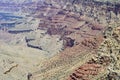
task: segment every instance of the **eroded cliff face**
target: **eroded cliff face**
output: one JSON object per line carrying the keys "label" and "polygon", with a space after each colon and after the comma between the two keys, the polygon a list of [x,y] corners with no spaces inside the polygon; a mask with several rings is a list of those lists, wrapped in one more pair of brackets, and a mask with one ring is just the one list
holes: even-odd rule
{"label": "eroded cliff face", "polygon": [[[16,61],[19,59],[15,58],[12,61],[16,60],[14,65],[9,64],[10,66],[7,70],[3,67],[7,64],[6,62],[3,62],[3,64],[6,63],[5,65],[2,65],[2,68],[6,70],[0,70],[3,72],[2,77],[9,76],[10,79],[14,80],[19,79],[28,80],[113,80],[118,80],[120,79],[119,70],[120,72],[119,66],[120,66],[119,62],[120,45],[119,47],[120,39],[120,22],[119,24],[120,18],[119,10],[120,8],[119,3],[108,2],[92,0],[47,0],[43,1],[39,1],[41,2],[27,4],[23,3],[22,6],[22,12],[27,13],[26,17],[31,17],[26,20],[28,21],[24,20],[23,24],[16,27],[11,29],[8,29],[8,32],[4,34],[5,39],[7,36],[8,40],[7,43],[11,44],[12,42],[12,47],[16,45],[18,46],[14,48],[20,52],[15,51],[14,55],[17,55],[19,53],[26,53],[26,56],[24,56],[22,62],[21,59],[23,58],[19,57],[21,61]],[[14,52],[10,47],[2,47],[5,45],[9,45],[5,43],[0,46],[0,49],[2,53],[6,53],[4,49],[10,48],[6,51],[8,55],[12,55],[7,51]],[[18,74],[14,74],[15,69],[17,69],[16,72],[17,73],[19,69],[21,70],[23,67],[23,73],[21,71]],[[13,39],[15,39],[16,43],[9,41]],[[24,30],[32,30],[28,32],[24,32]],[[16,76],[11,77],[10,74],[13,74]],[[8,37],[7,35],[8,34],[12,37]],[[35,61],[31,61],[30,59],[31,58]],[[25,62],[28,65],[24,66]],[[29,50],[27,52],[23,51],[25,50]],[[33,53],[37,53],[34,56],[33,55]],[[0,78],[3,79],[9,79],[7,78]],[[24,24],[24,27],[19,27],[19,26],[23,26]],[[33,56],[28,55],[29,53]],[[18,78],[19,76],[21,74],[20,78]],[[23,75],[23,79],[21,76]],[[12,31],[12,33],[9,32]],[[19,38],[22,37],[22,39]],[[23,54],[20,55],[23,56]],[[27,62],[28,59],[28,64]],[[33,62],[36,61],[35,63]],[[1,61],[2,62],[2,58]]]}
{"label": "eroded cliff face", "polygon": [[120,79],[119,70],[120,72],[119,66],[120,68],[119,52],[120,54],[119,50],[120,51],[119,41],[120,37],[119,36],[120,32],[119,25],[115,26],[116,25],[111,25],[113,26],[110,26],[106,29],[105,34],[105,39],[101,44],[97,50],[96,56],[92,58],[88,62],[84,64],[73,72],[68,79],[69,80],[74,80],[78,79],[79,80],[79,79],[90,80],[118,80]]}

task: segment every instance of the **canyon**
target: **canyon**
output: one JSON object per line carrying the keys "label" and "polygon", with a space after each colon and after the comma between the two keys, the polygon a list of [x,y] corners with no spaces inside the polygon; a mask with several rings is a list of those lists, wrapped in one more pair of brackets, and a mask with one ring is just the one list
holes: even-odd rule
{"label": "canyon", "polygon": [[0,15],[0,63],[0,80],[120,80],[120,22],[120,5],[119,0],[114,1],[104,0],[45,0],[33,1],[35,0],[26,1],[22,1],[17,3],[14,1],[9,3],[7,2],[1,1],[0,6],[1,11],[5,15]]}

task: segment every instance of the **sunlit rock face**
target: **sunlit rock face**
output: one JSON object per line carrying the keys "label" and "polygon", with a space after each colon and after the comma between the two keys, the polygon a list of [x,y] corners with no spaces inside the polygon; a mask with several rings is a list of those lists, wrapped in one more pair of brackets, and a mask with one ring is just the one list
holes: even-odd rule
{"label": "sunlit rock face", "polygon": [[120,41],[119,36],[120,30],[119,25],[120,27],[120,4],[114,1],[102,0],[14,0],[10,1],[6,0],[1,0],[0,5],[0,20],[0,80],[106,80],[106,79],[110,80],[114,79],[115,80],[119,80],[120,75],[119,74],[120,69],[119,68],[119,52],[120,47],[119,45]]}

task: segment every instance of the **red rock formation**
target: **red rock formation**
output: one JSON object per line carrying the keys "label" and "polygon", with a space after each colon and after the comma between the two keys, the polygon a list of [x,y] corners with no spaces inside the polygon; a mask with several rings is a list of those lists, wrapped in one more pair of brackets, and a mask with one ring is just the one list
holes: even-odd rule
{"label": "red rock formation", "polygon": [[53,28],[48,28],[47,33],[51,35],[61,35],[63,33],[63,29],[61,28],[55,28],[51,27]]}
{"label": "red rock formation", "polygon": [[[45,72],[57,67],[65,65],[70,65],[74,63],[74,60],[76,60],[83,56],[83,55],[87,55],[87,53],[91,53],[89,54],[95,53],[95,51],[103,40],[103,35],[102,37],[101,31],[103,31],[103,27],[97,23],[94,24],[94,23],[90,21],[88,17],[84,16],[84,18],[81,18],[81,16],[73,12],[71,12],[63,10],[63,12],[59,12],[58,10],[58,13],[51,16],[47,15],[46,17],[42,17],[45,19],[43,19],[44,23],[40,24],[39,27],[40,29],[41,27],[44,28],[44,27],[47,29],[47,33],[51,35],[59,35],[63,38],[61,38],[63,41],[64,49],[61,53],[56,55],[48,61],[46,61],[44,67],[46,67],[42,70]],[[90,80],[90,78],[98,74],[99,74],[99,72],[102,68],[99,64],[95,63],[87,63],[87,62],[81,66],[77,69],[69,76],[68,80],[80,80],[78,79],[86,80]],[[54,72],[57,73],[57,72],[58,71]],[[52,12],[51,13],[52,15]],[[88,23],[85,23],[86,22]],[[50,75],[51,77],[51,74]]]}
{"label": "red rock formation", "polygon": [[91,64],[85,63],[87,64],[84,64],[77,69],[71,74],[67,80],[80,80],[78,79],[83,80],[91,80],[91,77],[93,77],[99,74],[100,72],[103,68],[101,65],[93,63]]}
{"label": "red rock formation", "polygon": [[96,49],[98,47],[97,43],[98,42],[93,39],[84,39],[81,43],[85,46],[91,48],[92,49]]}

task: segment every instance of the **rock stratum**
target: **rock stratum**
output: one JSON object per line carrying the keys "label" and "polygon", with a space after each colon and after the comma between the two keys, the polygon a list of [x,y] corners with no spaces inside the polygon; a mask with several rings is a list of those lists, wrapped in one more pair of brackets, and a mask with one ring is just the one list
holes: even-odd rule
{"label": "rock stratum", "polygon": [[[33,2],[35,1],[29,2],[30,1],[24,2],[24,1],[18,4],[14,3],[9,3],[3,2],[3,3],[12,7],[19,6],[14,9],[5,6],[1,4],[0,5],[1,10],[5,11],[7,9],[15,12],[14,15],[18,15],[24,17],[20,19],[13,19],[15,26],[10,28],[6,27],[7,26],[0,27],[0,66],[0,80],[120,80],[120,41],[120,7],[119,0],[115,1],[101,0],[44,0],[46,1],[40,0],[41,1]],[[0,24],[3,24],[2,20]],[[9,24],[7,23],[4,22],[4,24]]]}

